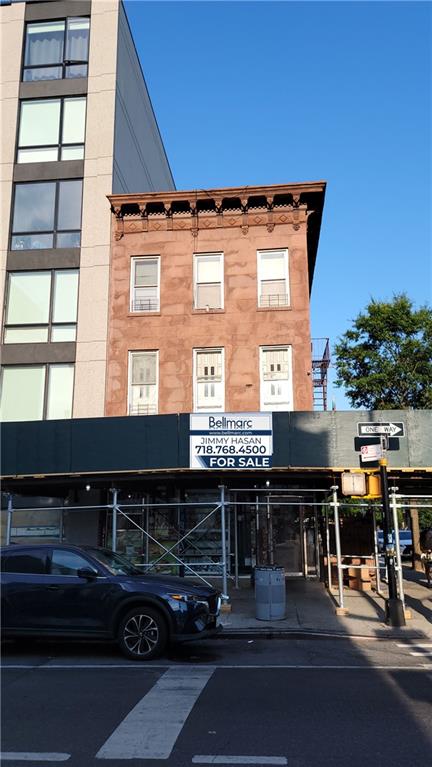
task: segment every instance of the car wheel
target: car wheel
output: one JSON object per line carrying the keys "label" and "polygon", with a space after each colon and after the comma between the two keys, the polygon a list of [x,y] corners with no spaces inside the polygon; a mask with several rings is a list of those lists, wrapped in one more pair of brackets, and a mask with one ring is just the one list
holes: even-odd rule
{"label": "car wheel", "polygon": [[157,610],[144,606],[133,609],[123,618],[119,626],[118,639],[119,646],[123,654],[127,657],[134,660],[149,660],[158,657],[163,651],[167,642],[167,631],[165,622],[163,618]]}

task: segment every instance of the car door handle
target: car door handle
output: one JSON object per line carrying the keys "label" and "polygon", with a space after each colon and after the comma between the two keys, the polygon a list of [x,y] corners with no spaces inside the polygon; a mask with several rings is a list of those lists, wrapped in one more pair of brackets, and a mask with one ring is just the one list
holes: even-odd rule
{"label": "car door handle", "polygon": [[47,587],[49,589],[47,590],[55,591],[59,590],[60,587],[57,585],[52,585]]}

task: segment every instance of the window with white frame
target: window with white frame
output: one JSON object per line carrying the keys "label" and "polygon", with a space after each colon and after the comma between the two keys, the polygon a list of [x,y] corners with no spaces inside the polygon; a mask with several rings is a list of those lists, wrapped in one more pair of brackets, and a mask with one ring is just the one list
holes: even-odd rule
{"label": "window with white frame", "polygon": [[194,351],[194,412],[203,411],[224,410],[224,360],[223,349],[198,349]]}
{"label": "window with white frame", "polygon": [[288,249],[279,249],[275,250],[257,251],[258,294],[258,307],[275,308],[288,306],[290,302],[289,291],[288,268]]}
{"label": "window with white frame", "polygon": [[260,352],[260,373],[261,395],[261,411],[287,411],[293,409],[292,396],[291,348],[292,347],[261,347]]}
{"label": "window with white frame", "polygon": [[158,410],[158,351],[141,351],[139,352],[131,352],[129,360],[129,415],[150,415],[157,414]]}
{"label": "window with white frame", "polygon": [[194,254],[194,309],[223,309],[223,253],[207,253],[205,254]]}
{"label": "window with white frame", "polygon": [[157,255],[150,257],[139,257],[132,259],[131,272],[131,312],[150,312],[159,311],[160,305],[160,259]]}

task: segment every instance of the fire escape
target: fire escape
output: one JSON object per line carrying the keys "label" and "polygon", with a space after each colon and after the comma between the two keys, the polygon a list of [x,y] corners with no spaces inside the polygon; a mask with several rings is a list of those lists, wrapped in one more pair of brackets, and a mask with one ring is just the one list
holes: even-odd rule
{"label": "fire escape", "polygon": [[327,382],[328,370],[330,363],[330,347],[328,338],[320,338],[312,340],[311,346],[312,360],[313,402],[315,411],[325,411],[328,409],[327,394]]}

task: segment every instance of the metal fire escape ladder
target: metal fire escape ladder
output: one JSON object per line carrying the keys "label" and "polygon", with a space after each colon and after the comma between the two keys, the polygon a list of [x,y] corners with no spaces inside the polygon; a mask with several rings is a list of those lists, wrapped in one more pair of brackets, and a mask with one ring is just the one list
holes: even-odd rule
{"label": "metal fire escape ladder", "polygon": [[312,368],[313,398],[314,411],[326,411],[328,408],[327,394],[328,380],[328,369],[330,365],[330,347],[328,338],[312,339],[311,346]]}

